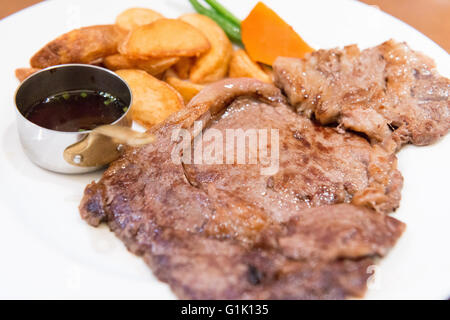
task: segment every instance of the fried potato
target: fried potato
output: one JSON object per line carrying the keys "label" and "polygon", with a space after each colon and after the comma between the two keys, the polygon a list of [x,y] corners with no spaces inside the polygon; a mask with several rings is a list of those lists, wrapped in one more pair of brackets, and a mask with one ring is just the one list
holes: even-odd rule
{"label": "fried potato", "polygon": [[27,78],[33,74],[41,70],[42,69],[34,68],[19,68],[15,70],[15,71],[16,78],[21,82],[22,82]]}
{"label": "fried potato", "polygon": [[263,71],[269,76],[270,82],[274,83],[274,75],[273,68],[270,66],[263,63],[258,63],[258,64]]}
{"label": "fried potato", "polygon": [[125,80],[131,88],[133,95],[133,103],[131,107],[131,114],[133,119],[145,127],[149,128],[165,120],[168,116],[184,107],[183,99],[176,90],[166,83],[157,79],[146,72],[141,70],[118,70],[117,74]]}
{"label": "fried potato", "polygon": [[179,61],[179,58],[174,57],[164,58],[150,58],[146,60],[134,59],[130,59],[123,55],[117,54],[106,57],[103,62],[106,68],[114,71],[124,69],[139,69],[147,72],[154,76],[159,75],[168,69]]}
{"label": "fried potato", "polygon": [[194,14],[186,14],[180,17],[179,19],[193,26],[203,33],[210,43],[212,48],[197,59],[191,69],[190,74],[190,81],[197,83],[206,83],[216,81],[222,79],[227,75],[229,64],[233,51],[231,43],[224,31],[211,19],[203,15],[192,13]]}
{"label": "fried potato", "polygon": [[191,69],[194,64],[194,59],[196,58],[188,57],[182,57],[174,66],[173,68],[180,79],[188,79],[190,74]]}
{"label": "fried potato", "polygon": [[130,58],[137,59],[146,59],[152,57],[158,58],[167,57],[197,56],[209,50],[210,46],[209,42],[202,33],[190,25],[180,20],[172,19],[160,19],[150,24],[139,27],[132,31],[124,43],[120,46],[119,51],[123,54]]}
{"label": "fried potato", "polygon": [[49,43],[31,58],[31,66],[34,68],[44,68],[59,64],[72,63],[84,63],[88,64],[101,58],[117,53],[118,44],[122,42],[127,33],[114,25],[100,25],[98,26],[92,26],[74,30],[61,36]]}
{"label": "fried potato", "polygon": [[176,73],[171,69],[166,72],[165,81],[179,92],[183,98],[186,105],[195,95],[197,95],[204,87],[204,85],[196,84],[188,80],[183,80],[177,77]]}
{"label": "fried potato", "polygon": [[246,77],[253,78],[260,80],[264,82],[270,83],[272,82],[270,76],[262,70],[262,69],[258,64],[251,60],[245,51],[240,49],[233,52],[232,57],[230,63],[229,76],[232,78]]}
{"label": "fried potato", "polygon": [[141,26],[149,24],[159,19],[165,18],[164,16],[157,12],[153,10],[145,8],[130,8],[121,13],[116,19],[116,25],[123,29],[127,31],[131,31]]}

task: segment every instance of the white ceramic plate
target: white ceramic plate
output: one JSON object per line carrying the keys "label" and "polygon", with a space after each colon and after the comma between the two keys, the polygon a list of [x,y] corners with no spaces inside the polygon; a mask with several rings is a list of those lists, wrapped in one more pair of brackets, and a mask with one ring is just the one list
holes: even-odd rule
{"label": "white ceramic plate", "polygon": [[[187,0],[148,1],[132,1],[59,0],[47,1],[0,21],[1,48],[0,55],[0,197],[0,298],[121,298],[170,299],[175,297],[166,285],[157,281],[141,260],[128,252],[119,240],[104,227],[97,229],[88,226],[79,216],[77,208],[86,184],[100,177],[100,173],[77,176],[68,176],[51,173],[36,167],[25,156],[18,141],[13,96],[18,83],[14,76],[14,69],[28,65],[29,57],[46,43],[61,34],[77,27],[98,24],[113,23],[116,15],[125,9],[134,6],[150,7],[171,18],[192,10]],[[399,153],[399,165],[405,180],[401,205],[395,216],[408,224],[406,232],[386,259],[379,265],[377,280],[365,298],[425,298],[442,299],[450,297],[450,209],[448,192],[450,148],[450,136],[431,147],[408,146]],[[265,0],[315,48],[326,48],[356,43],[363,47],[376,45],[390,38],[408,42],[412,48],[422,51],[435,59],[441,74],[450,77],[450,58],[446,52],[426,37],[405,24],[374,8],[352,1],[321,0],[311,1]],[[257,1],[227,1],[227,7],[243,19]]]}

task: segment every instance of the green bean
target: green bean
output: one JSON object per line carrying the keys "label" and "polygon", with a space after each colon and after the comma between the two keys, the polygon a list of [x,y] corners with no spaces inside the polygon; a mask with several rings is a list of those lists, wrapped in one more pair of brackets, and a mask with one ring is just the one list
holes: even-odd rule
{"label": "green bean", "polygon": [[224,31],[230,39],[238,44],[242,44],[240,27],[237,26],[227,20],[215,11],[207,8],[203,6],[196,0],[189,0],[189,1],[197,12],[200,14],[207,16],[216,22]]}
{"label": "green bean", "polygon": [[207,3],[220,14],[226,19],[237,26],[241,27],[241,20],[237,18],[234,14],[229,11],[217,1],[215,0],[205,0],[206,4]]}

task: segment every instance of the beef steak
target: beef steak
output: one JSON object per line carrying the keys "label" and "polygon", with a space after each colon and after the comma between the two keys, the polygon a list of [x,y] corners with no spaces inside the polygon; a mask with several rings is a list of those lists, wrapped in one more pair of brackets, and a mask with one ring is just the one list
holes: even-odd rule
{"label": "beef steak", "polygon": [[[105,172],[101,180],[88,186],[80,206],[81,216],[94,227],[105,221],[132,253],[142,256],[160,280],[167,282],[179,298],[208,299],[330,299],[360,296],[365,292],[367,279],[371,274],[367,268],[391,248],[404,230],[404,224],[384,213],[398,206],[402,179],[395,167],[395,157],[378,148],[373,148],[362,138],[351,133],[340,134],[331,128],[323,128],[296,114],[285,104],[285,99],[274,86],[250,79],[226,80],[210,85],[194,98],[188,106],[153,130],[158,142],[139,148],[131,148]],[[260,176],[259,165],[233,164],[212,166],[173,161],[173,150],[180,144],[172,138],[174,130],[182,128],[193,131],[195,120],[202,120],[202,133],[214,129],[220,132],[230,128],[278,128],[280,133],[280,152],[279,171],[271,176]],[[191,145],[194,150],[202,143],[193,139]],[[367,205],[357,207],[349,202]]]}
{"label": "beef steak", "polygon": [[275,84],[286,93],[291,104],[301,113],[316,119],[322,124],[337,123],[342,128],[362,133],[368,136],[372,141],[381,142],[386,146],[396,149],[407,143],[419,145],[428,145],[447,133],[450,128],[450,80],[439,75],[431,59],[410,49],[405,43],[400,43],[390,40],[378,46],[360,51],[356,45],[347,46],[343,49],[319,50],[312,53],[304,59],[278,58],[274,64]]}
{"label": "beef steak", "polygon": [[[241,129],[245,132],[254,129],[275,128],[279,129],[279,170],[271,175],[262,175],[260,170],[265,167],[260,164],[237,164],[229,166],[223,158],[222,164],[184,164],[185,174],[191,184],[206,190],[210,184],[239,196],[244,200],[269,212],[279,222],[283,222],[298,210],[334,203],[354,202],[360,205],[364,204],[386,213],[392,212],[399,206],[402,184],[402,176],[396,168],[396,157],[377,146],[373,147],[364,139],[352,133],[339,134],[335,129],[323,127],[315,124],[307,118],[298,116],[287,107],[276,107],[253,98],[239,97],[228,106],[226,113],[209,121],[204,131],[204,136],[208,135],[209,130],[218,130],[223,133],[230,129]],[[193,154],[196,148],[206,149],[207,141],[194,146]],[[271,146],[268,138],[269,148],[269,154]]]}

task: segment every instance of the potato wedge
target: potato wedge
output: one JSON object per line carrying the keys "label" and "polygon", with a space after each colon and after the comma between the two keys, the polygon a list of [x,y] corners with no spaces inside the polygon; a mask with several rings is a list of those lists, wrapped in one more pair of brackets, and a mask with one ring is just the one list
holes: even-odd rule
{"label": "potato wedge", "polygon": [[119,50],[122,54],[134,59],[146,59],[152,57],[157,58],[168,57],[197,56],[205,52],[210,49],[210,43],[202,33],[190,25],[180,20],[172,19],[160,19],[150,24],[139,27],[132,31],[124,43],[120,46]]}
{"label": "potato wedge", "polygon": [[195,95],[197,95],[204,87],[204,85],[196,84],[188,80],[183,80],[179,78],[175,72],[170,68],[166,73],[165,77],[165,81],[179,92],[183,98],[186,105]]}
{"label": "potato wedge", "polygon": [[232,45],[222,28],[216,24],[213,20],[203,15],[192,13],[194,14],[186,14],[180,17],[179,19],[193,26],[202,32],[211,44],[211,49],[197,59],[191,69],[190,74],[190,81],[197,83],[206,83],[216,81],[222,79],[227,75],[229,64],[233,50]]}
{"label": "potato wedge", "polygon": [[149,24],[159,19],[165,18],[164,16],[157,12],[153,10],[145,8],[130,8],[119,14],[116,20],[116,25],[123,29],[127,31],[131,31],[139,27],[144,25]]}
{"label": "potato wedge", "polygon": [[15,70],[15,72],[16,78],[21,82],[22,82],[27,78],[33,74],[41,70],[42,69],[32,68],[19,68]]}
{"label": "potato wedge", "polygon": [[274,75],[273,68],[270,66],[263,63],[257,63],[259,67],[263,70],[263,72],[267,74],[269,78],[271,83],[275,82],[274,81]]}
{"label": "potato wedge", "polygon": [[61,36],[49,43],[31,58],[31,66],[34,68],[44,68],[59,64],[72,63],[84,63],[88,64],[92,62],[110,55],[117,53],[118,44],[121,43],[126,36],[126,32],[114,25],[97,25],[74,30]]}
{"label": "potato wedge", "polygon": [[191,69],[194,64],[194,62],[195,58],[189,57],[183,57],[181,58],[180,58],[179,62],[175,64],[173,68],[180,79],[188,79],[190,74]]}
{"label": "potato wedge", "polygon": [[272,81],[270,76],[265,72],[262,69],[258,64],[251,60],[245,51],[240,49],[233,52],[232,57],[230,62],[229,77],[234,78],[245,77],[254,78],[260,80],[264,82],[271,83]]}
{"label": "potato wedge", "polygon": [[129,70],[118,70],[116,73],[126,81],[132,90],[133,96],[133,103],[131,107],[131,114],[133,119],[147,128],[149,128],[165,120],[168,116],[184,107],[183,99],[176,90],[166,83],[157,79],[146,72],[141,70],[127,69]]}
{"label": "potato wedge", "polygon": [[147,72],[154,76],[159,75],[164,72],[178,62],[179,58],[174,57],[164,58],[152,58],[145,60],[134,59],[130,59],[123,55],[117,54],[106,57],[103,62],[105,67],[113,71],[124,69],[139,69]]}

